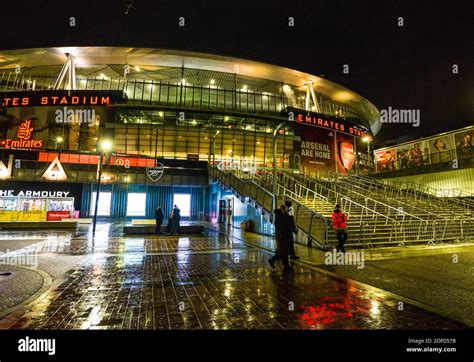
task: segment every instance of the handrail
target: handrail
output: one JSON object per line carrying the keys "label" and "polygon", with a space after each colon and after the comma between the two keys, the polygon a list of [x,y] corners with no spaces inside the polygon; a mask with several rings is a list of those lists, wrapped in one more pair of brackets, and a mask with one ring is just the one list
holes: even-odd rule
{"label": "handrail", "polygon": [[[219,179],[233,188],[242,195],[248,196],[252,198],[271,214],[273,210],[269,210],[269,207],[272,203],[273,194],[260,184],[259,183],[263,182],[263,178],[257,175],[249,176],[247,180],[243,180],[237,176],[238,172],[225,172],[209,165],[208,168],[209,174]],[[328,220],[318,213],[302,204],[296,199],[288,195],[285,197],[292,199],[295,205],[295,220],[297,227],[305,233],[308,237],[308,245],[311,245],[315,241],[318,246],[324,249],[326,241],[328,240]],[[254,185],[257,191],[255,195],[245,195],[245,185]],[[258,189],[266,195],[268,202],[258,200]],[[244,186],[238,190],[235,180],[236,182]],[[305,223],[306,222],[309,214],[309,222]],[[230,176],[233,180],[229,180]]]}
{"label": "handrail", "polygon": [[[389,216],[378,212],[378,211],[371,209],[365,205],[361,204],[338,192],[330,189],[322,185],[321,187],[336,195],[336,200],[347,200],[351,203],[357,206],[366,211],[367,216],[369,212],[380,216],[386,218],[391,221],[398,221]],[[292,181],[293,181],[299,184],[305,188],[305,189],[310,190],[316,194],[318,194],[300,183],[292,177]],[[405,212],[392,207],[397,213],[403,213],[410,215]],[[329,198],[323,195],[319,194],[321,198],[324,198],[329,203]],[[422,221],[426,221],[420,218],[415,217]],[[286,174],[279,174],[282,175],[286,178]],[[269,174],[271,178],[274,175]]]}
{"label": "handrail", "polygon": [[[366,176],[350,176],[363,179],[365,181],[369,182],[374,185],[379,187],[383,186],[392,188],[400,192],[402,190],[410,191],[416,193],[422,193],[420,196],[429,198],[438,202],[446,204],[449,203],[453,203],[461,207],[468,208],[474,207],[474,194],[465,193],[470,196],[464,196],[472,199],[466,200],[459,199],[455,198],[456,196],[448,197],[450,196],[437,196],[437,192],[441,190],[428,186],[422,185],[415,183],[407,181],[402,182],[398,181],[383,180],[383,182]],[[427,190],[436,190],[436,192],[427,192]],[[398,188],[395,186],[398,185]]]}
{"label": "handrail", "polygon": [[[399,205],[403,204],[405,208],[411,209],[411,211],[415,211],[420,210],[421,213],[424,213],[433,216],[433,217],[437,215],[437,214],[427,209],[422,209],[412,204],[406,202],[398,198],[397,200],[396,200]],[[345,178],[339,178],[340,182],[344,183],[348,187],[356,187],[365,191],[370,191],[370,188],[361,187],[360,185],[365,186],[367,186],[363,183],[359,183],[361,182],[355,181],[358,179],[351,178],[354,176],[349,176],[346,178],[350,178],[351,182],[350,182]],[[358,185],[353,183],[357,182],[359,184]]]}
{"label": "handrail", "polygon": [[[389,210],[392,210],[396,215],[401,213],[408,216],[419,220],[423,222],[428,221],[424,219],[403,210],[401,210],[392,206],[371,198],[365,195],[356,192],[352,190],[346,190],[364,198],[366,200],[373,202],[375,206],[377,205],[381,205]],[[331,189],[321,184],[318,185],[318,186],[327,190],[330,192],[334,193],[339,196],[345,198],[349,198],[340,192]],[[374,212],[378,212],[374,209],[372,209],[364,205],[359,204],[352,200],[355,203],[362,206],[364,208]],[[310,182],[315,182],[315,180],[302,175],[301,177]],[[337,196],[336,199],[337,201]]]}

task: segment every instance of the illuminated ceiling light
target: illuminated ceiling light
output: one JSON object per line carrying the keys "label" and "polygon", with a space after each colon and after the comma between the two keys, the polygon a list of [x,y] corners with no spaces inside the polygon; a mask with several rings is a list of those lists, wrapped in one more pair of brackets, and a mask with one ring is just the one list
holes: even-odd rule
{"label": "illuminated ceiling light", "polygon": [[186,85],[186,80],[183,78],[181,81],[182,85]]}
{"label": "illuminated ceiling light", "polygon": [[214,85],[215,83],[215,79],[211,79],[210,82],[211,85]]}
{"label": "illuminated ceiling light", "polygon": [[224,118],[224,121],[228,121],[229,119],[228,115],[227,117],[226,115]]}
{"label": "illuminated ceiling light", "polygon": [[59,137],[56,137],[55,141],[59,144],[64,142],[64,138],[61,136],[57,136]]}
{"label": "illuminated ceiling light", "polygon": [[248,91],[248,86],[247,85],[243,85],[242,89],[240,90],[244,91]]}
{"label": "illuminated ceiling light", "polygon": [[195,119],[193,119],[192,122],[193,125],[196,125],[197,123]]}
{"label": "illuminated ceiling light", "polygon": [[353,99],[353,95],[350,93],[346,91],[337,91],[332,97],[338,101],[348,101],[352,99]]}
{"label": "illuminated ceiling light", "polygon": [[139,72],[141,70],[140,67],[136,66],[134,67],[135,71]]}
{"label": "illuminated ceiling light", "polygon": [[100,73],[99,77],[100,75],[100,77],[106,79],[104,78],[108,78],[104,75],[106,74]]}
{"label": "illuminated ceiling light", "polygon": [[158,113],[160,117],[163,117],[164,116],[164,112],[160,112]]}

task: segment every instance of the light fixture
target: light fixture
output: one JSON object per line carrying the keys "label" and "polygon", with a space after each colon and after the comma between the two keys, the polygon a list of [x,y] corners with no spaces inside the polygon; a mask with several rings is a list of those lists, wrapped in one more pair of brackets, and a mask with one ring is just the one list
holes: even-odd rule
{"label": "light fixture", "polygon": [[56,142],[59,144],[63,142],[64,142],[64,138],[62,136],[58,136],[57,138],[56,136]]}
{"label": "light fixture", "polygon": [[368,136],[366,136],[362,138],[363,142],[367,143],[370,142],[370,137]]}
{"label": "light fixture", "polygon": [[107,152],[111,150],[113,148],[113,144],[111,140],[110,140],[105,139],[100,142],[100,148],[103,152]]}
{"label": "light fixture", "polygon": [[215,79],[211,79],[210,82],[211,85],[214,85],[215,83]]}

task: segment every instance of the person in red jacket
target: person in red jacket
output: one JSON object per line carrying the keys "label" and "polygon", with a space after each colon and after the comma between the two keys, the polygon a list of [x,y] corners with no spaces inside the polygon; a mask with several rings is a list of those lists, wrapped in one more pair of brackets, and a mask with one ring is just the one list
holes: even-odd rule
{"label": "person in red jacket", "polygon": [[348,218],[347,215],[341,212],[341,205],[337,204],[334,211],[332,215],[333,226],[338,240],[338,244],[336,248],[337,252],[342,251],[340,252],[345,252],[344,244],[348,238],[347,227],[347,222]]}

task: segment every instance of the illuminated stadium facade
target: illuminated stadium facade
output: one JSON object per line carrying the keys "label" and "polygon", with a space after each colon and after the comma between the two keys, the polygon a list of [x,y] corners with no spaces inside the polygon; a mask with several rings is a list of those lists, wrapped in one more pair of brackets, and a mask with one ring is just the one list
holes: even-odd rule
{"label": "illuminated stadium facade", "polygon": [[[156,195],[149,197],[145,216],[150,216],[157,202],[171,203],[160,188],[172,187],[192,190],[192,219],[211,214],[213,205],[207,174],[207,163],[222,166],[269,168],[273,166],[273,135],[277,129],[277,167],[309,173],[321,171],[350,172],[367,172],[368,162],[367,143],[380,129],[379,113],[375,106],[359,95],[326,79],[286,68],[233,58],[205,54],[155,49],[88,47],[0,51],[0,122],[1,182],[3,191],[15,182],[35,183],[37,188],[50,188],[57,184],[66,189],[78,184],[74,204],[84,217],[90,213],[90,198],[97,176],[101,140],[107,139],[113,143],[113,150],[107,153],[104,163],[102,181],[112,191],[112,205],[125,203],[123,194],[135,190],[155,190]],[[108,217],[126,217],[126,211],[114,211],[114,205]],[[50,175],[46,174],[51,165],[54,172]],[[56,157],[61,164],[53,164]]]}

